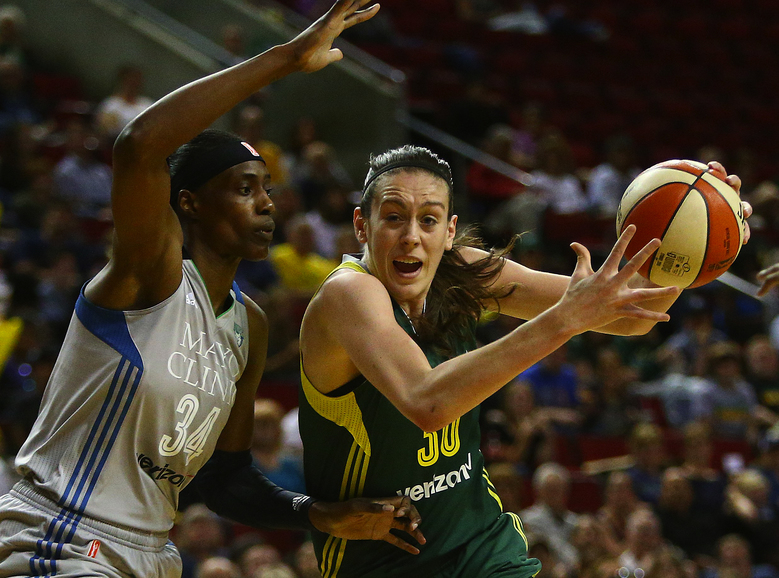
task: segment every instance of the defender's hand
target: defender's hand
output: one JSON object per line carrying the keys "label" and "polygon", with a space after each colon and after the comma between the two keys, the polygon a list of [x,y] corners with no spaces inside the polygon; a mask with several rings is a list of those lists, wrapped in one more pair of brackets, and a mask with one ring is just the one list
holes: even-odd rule
{"label": "defender's hand", "polygon": [[407,496],[381,499],[356,498],[343,502],[315,502],[309,511],[309,516],[312,523],[318,530],[338,537],[353,540],[383,540],[412,554],[418,554],[419,550],[405,540],[390,532],[390,529],[400,530],[410,535],[420,544],[424,544],[426,540],[417,528],[421,520],[420,515]]}
{"label": "defender's hand", "polygon": [[373,17],[379,11],[379,5],[375,4],[369,8],[362,10],[360,9],[372,0],[338,0],[329,11],[300,34],[288,44],[292,51],[292,58],[297,68],[305,72],[313,72],[321,69],[331,63],[342,59],[343,53],[337,48],[332,48],[332,43],[344,30]]}

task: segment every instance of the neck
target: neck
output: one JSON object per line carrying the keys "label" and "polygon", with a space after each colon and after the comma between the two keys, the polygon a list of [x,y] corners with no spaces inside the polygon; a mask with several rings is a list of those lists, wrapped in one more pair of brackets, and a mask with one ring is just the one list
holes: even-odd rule
{"label": "neck", "polygon": [[197,267],[206,287],[215,315],[223,314],[225,303],[230,292],[240,259],[235,257],[226,258],[217,254],[207,246],[194,240],[191,236],[186,245],[189,254]]}

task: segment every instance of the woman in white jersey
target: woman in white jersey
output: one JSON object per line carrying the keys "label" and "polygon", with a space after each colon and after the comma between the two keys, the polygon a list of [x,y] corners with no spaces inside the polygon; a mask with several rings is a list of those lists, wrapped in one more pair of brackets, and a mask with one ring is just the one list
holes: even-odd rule
{"label": "woman in white jersey", "polygon": [[115,228],[111,262],[83,288],[33,430],[19,453],[16,465],[24,479],[0,501],[0,576],[179,576],[181,559],[167,537],[174,519],[179,493],[200,472],[193,484],[211,509],[246,524],[316,529],[351,539],[381,539],[412,552],[417,551],[388,531],[393,527],[417,534],[418,514],[402,498],[326,503],[273,486],[251,463],[250,448],[255,394],[264,367],[268,335],[265,315],[232,280],[241,259],[265,259],[272,236],[274,206],[266,190],[269,179],[265,164],[253,148],[230,134],[204,130],[228,110],[270,82],[296,71],[313,72],[342,57],[331,45],[342,30],[372,17],[379,7],[361,10],[368,0],[339,0],[325,16],[290,42],[233,67],[190,84],[166,96],[129,124],[115,143],[112,206]]}

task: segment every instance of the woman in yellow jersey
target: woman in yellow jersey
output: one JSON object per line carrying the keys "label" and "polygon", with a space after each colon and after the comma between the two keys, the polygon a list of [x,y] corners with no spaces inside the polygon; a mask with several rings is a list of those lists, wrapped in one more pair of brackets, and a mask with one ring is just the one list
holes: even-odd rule
{"label": "woman in yellow jersey", "polygon": [[[372,158],[354,223],[357,238],[366,246],[363,256],[347,257],[314,296],[304,317],[301,333],[302,388],[300,418],[308,490],[332,500],[392,493],[409,496],[422,516],[427,541],[418,557],[396,556],[382,544],[352,542],[316,532],[314,541],[324,578],[417,576],[434,577],[531,577],[540,570],[538,560],[529,559],[522,524],[516,515],[502,512],[501,502],[485,470],[479,447],[478,405],[510,380],[579,333],[590,330],[627,335],[645,333],[656,323],[670,319],[665,312],[679,294],[679,289],[652,286],[635,272],[661,243],[654,239],[620,269],[619,264],[635,229],[628,227],[599,271],[592,271],[588,249],[577,243],[571,244],[579,259],[571,277],[538,272],[504,258],[503,253],[480,250],[470,239],[458,239],[452,203],[452,177],[448,164],[424,148],[405,146]],[[478,319],[488,309],[529,321],[502,338],[476,350],[473,330]],[[728,176],[728,182],[738,190],[740,179]],[[711,167],[725,178],[721,165]]]}

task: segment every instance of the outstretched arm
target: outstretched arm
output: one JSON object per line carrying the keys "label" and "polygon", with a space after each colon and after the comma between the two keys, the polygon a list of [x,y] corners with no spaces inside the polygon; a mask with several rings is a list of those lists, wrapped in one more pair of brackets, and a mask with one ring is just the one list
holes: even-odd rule
{"label": "outstretched arm", "polygon": [[620,238],[603,266],[596,272],[592,272],[587,251],[581,245],[573,244],[579,256],[576,268],[561,299],[533,319],[496,341],[431,368],[423,352],[395,321],[390,297],[381,282],[373,276],[347,272],[331,277],[309,306],[305,330],[317,331],[315,341],[337,343],[340,351],[328,351],[326,358],[304,348],[307,340],[303,339],[303,359],[318,366],[308,375],[329,375],[338,373],[345,354],[358,372],[385,395],[405,416],[425,431],[437,431],[479,404],[521,372],[559,347],[574,335],[625,318],[659,321],[667,319],[667,314],[649,311],[640,306],[645,301],[675,294],[676,288],[631,289],[627,282],[660,243],[656,239],[645,247],[620,270],[618,264],[636,228],[631,225]]}
{"label": "outstretched arm", "polygon": [[378,10],[378,4],[366,10],[360,10],[370,0],[339,0],[325,15],[290,42],[273,48],[240,64],[193,82],[167,95],[140,115],[124,129],[114,145],[114,176],[112,194],[112,207],[115,229],[112,261],[90,287],[89,297],[99,305],[114,309],[133,309],[153,305],[167,298],[180,283],[182,233],[177,218],[169,205],[170,183],[166,160],[179,146],[187,142],[240,102],[263,87],[295,71],[314,72],[343,57],[339,49],[332,49],[332,43],[343,30],[372,17]]}

